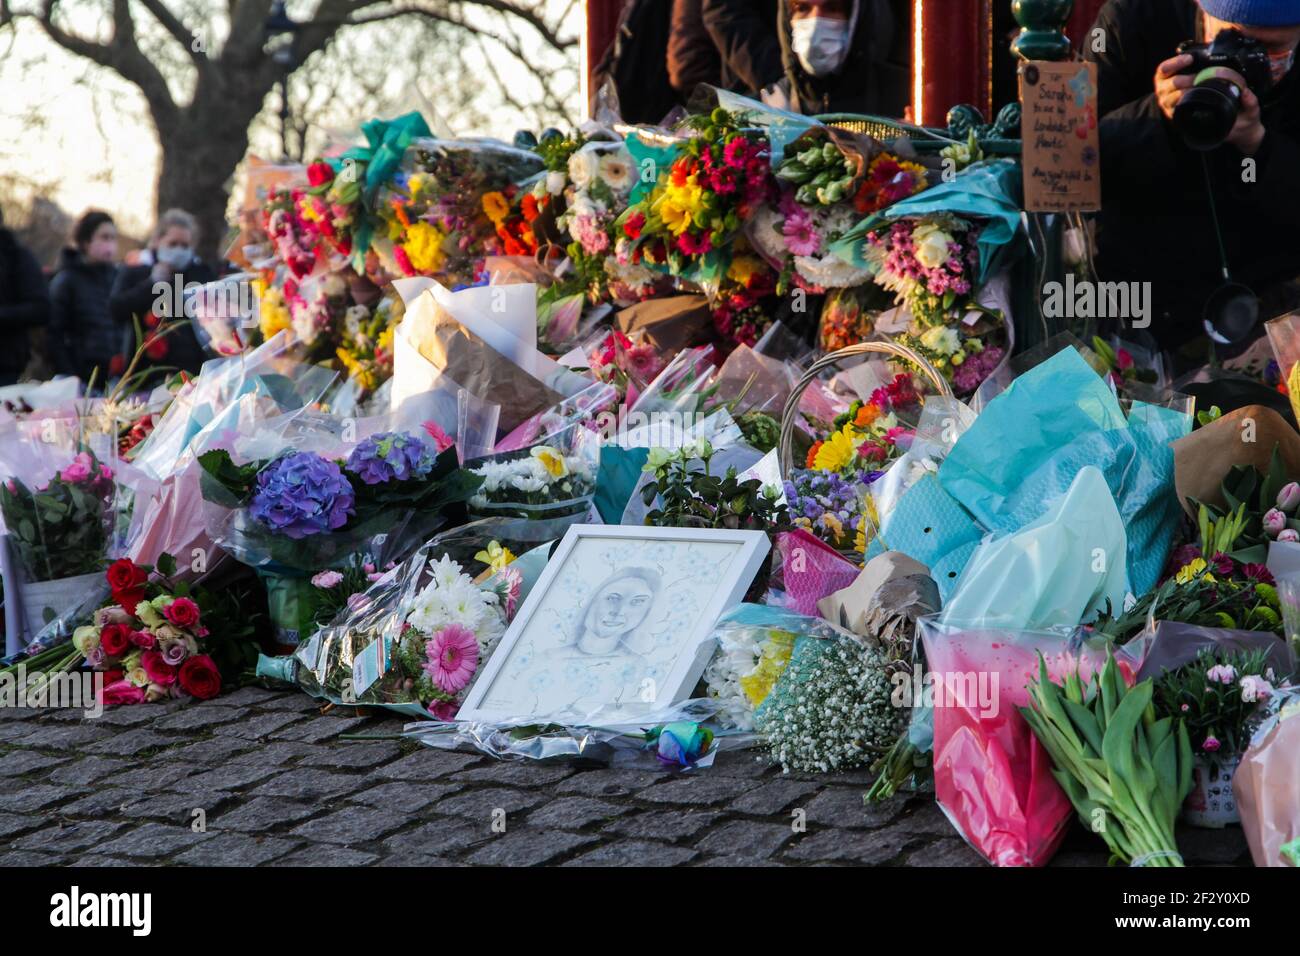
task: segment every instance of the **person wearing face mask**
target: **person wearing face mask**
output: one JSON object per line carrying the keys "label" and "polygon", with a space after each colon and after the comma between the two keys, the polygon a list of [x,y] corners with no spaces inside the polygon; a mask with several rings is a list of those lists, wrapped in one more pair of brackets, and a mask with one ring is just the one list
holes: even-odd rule
{"label": "person wearing face mask", "polygon": [[[198,227],[192,215],[182,210],[171,209],[162,214],[138,263],[121,270],[114,284],[110,302],[113,318],[125,333],[124,355],[131,356],[136,350],[134,322],[139,321],[145,335],[145,353],[141,360],[143,366],[161,367],[196,374],[206,357],[189,321],[185,318],[183,290],[186,286],[214,281],[218,274],[193,253]],[[155,334],[160,327],[176,324],[175,329],[162,336]],[[154,291],[160,283],[166,285],[166,291]]]}
{"label": "person wearing face mask", "polygon": [[121,334],[111,315],[109,299],[117,272],[118,233],[112,217],[103,211],[92,210],[83,214],[74,226],[71,246],[63,249],[60,255],[59,268],[50,285],[51,317],[46,343],[52,368],[56,374],[74,375],[86,382],[97,368],[97,381],[103,386],[107,376],[121,369]]}
{"label": "person wearing face mask", "polygon": [[[1210,206],[1212,196],[1232,279],[1249,287],[1260,298],[1259,323],[1241,344],[1222,353],[1226,357],[1262,334],[1264,320],[1300,307],[1300,72],[1293,64],[1300,37],[1300,0],[1109,0],[1090,35],[1106,41],[1084,43],[1086,55],[1098,63],[1100,134],[1103,203],[1098,232],[1098,273],[1102,282],[1151,282],[1150,335],[1185,365],[1203,364],[1209,342],[1205,329],[1206,307],[1223,281],[1219,240]],[[1203,152],[1193,149],[1174,121],[1175,110],[1194,83],[1191,55],[1176,52],[1185,41],[1208,43],[1229,29],[1263,45],[1270,65],[1271,83],[1262,92],[1244,91],[1235,124],[1222,144]]]}
{"label": "person wearing face mask", "polygon": [[774,107],[810,115],[830,113],[852,113],[902,117],[909,101],[911,78],[907,29],[909,5],[901,0],[779,0],[778,30],[785,76],[762,91],[762,101]]}

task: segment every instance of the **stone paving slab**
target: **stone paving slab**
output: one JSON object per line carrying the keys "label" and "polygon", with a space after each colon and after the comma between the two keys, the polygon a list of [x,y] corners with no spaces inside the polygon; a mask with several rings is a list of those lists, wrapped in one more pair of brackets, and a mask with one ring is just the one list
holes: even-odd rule
{"label": "stone paving slab", "polygon": [[[861,801],[871,774],[783,775],[752,751],[721,753],[712,767],[683,775],[652,766],[611,768],[496,761],[477,753],[434,750],[406,740],[342,740],[340,734],[389,735],[402,725],[389,713],[320,706],[302,693],[245,687],[213,702],[122,707],[92,721],[74,713],[0,709],[0,865],[370,866],[525,865],[548,866],[985,866],[928,796],[911,793],[868,808]],[[1249,855],[1239,827],[1220,831],[1179,829],[1180,845],[1192,865],[1249,864]],[[1104,845],[1075,825],[1052,865],[1103,866]]]}

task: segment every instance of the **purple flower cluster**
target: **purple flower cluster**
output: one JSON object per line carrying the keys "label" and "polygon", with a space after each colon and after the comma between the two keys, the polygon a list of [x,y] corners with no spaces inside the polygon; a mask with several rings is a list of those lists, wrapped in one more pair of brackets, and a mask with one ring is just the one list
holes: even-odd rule
{"label": "purple flower cluster", "polygon": [[795,469],[791,479],[783,482],[790,513],[797,519],[804,519],[813,533],[835,545],[846,543],[842,540],[836,541],[832,527],[824,520],[828,515],[841,525],[850,545],[862,521],[862,496],[866,487],[883,475],[881,471],[860,471],[846,478],[842,474],[816,470]]}
{"label": "purple flower cluster", "polygon": [[993,374],[1004,355],[1004,350],[998,347],[990,347],[975,355],[969,357],[959,366],[954,369],[952,381],[954,389],[960,396],[974,392],[985,380]]}
{"label": "purple flower cluster", "polygon": [[336,463],[310,452],[300,452],[281,457],[267,465],[258,475],[250,509],[252,517],[273,531],[295,539],[338,529],[346,523],[354,508],[354,491]]}
{"label": "purple flower cluster", "polygon": [[421,437],[399,432],[393,432],[374,435],[360,442],[347,459],[346,467],[368,485],[422,478],[431,472],[436,462],[436,453]]}

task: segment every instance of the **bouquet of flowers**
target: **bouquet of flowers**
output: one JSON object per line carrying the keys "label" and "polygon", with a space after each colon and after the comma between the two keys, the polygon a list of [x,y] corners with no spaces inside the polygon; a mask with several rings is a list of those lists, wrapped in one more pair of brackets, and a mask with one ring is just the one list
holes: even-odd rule
{"label": "bouquet of flowers", "polygon": [[914,411],[920,403],[911,373],[900,373],[887,385],[875,390],[868,401],[855,401],[847,412],[835,419],[829,436],[812,444],[804,466],[811,470],[854,476],[867,469],[874,478],[891,462],[910,446],[913,432],[901,423],[898,413]]}
{"label": "bouquet of flowers", "polygon": [[278,188],[270,193],[262,212],[264,230],[273,243],[276,256],[296,279],[304,278],[313,272],[323,251],[318,242],[318,232],[310,228],[302,218],[299,203],[302,196],[301,189]]}
{"label": "bouquet of flowers", "polygon": [[482,480],[481,488],[469,501],[470,511],[478,516],[501,515],[540,520],[568,517],[585,514],[595,493],[599,435],[580,426],[570,432],[575,439],[568,449],[552,444],[539,444],[525,450],[487,459],[469,469],[469,473]]}
{"label": "bouquet of flowers", "polygon": [[613,385],[618,391],[620,401],[634,403],[639,392],[662,371],[665,363],[659,351],[646,339],[642,331],[633,332],[630,337],[614,329],[600,334],[597,340],[584,346],[589,370],[600,381]]}
{"label": "bouquet of flowers", "polygon": [[[776,487],[764,485],[758,478],[740,480],[734,468],[728,468],[726,475],[713,475],[709,469],[714,450],[709,440],[687,442],[679,449],[651,448],[643,470],[654,478],[641,488],[642,499],[647,508],[659,501],[659,505],[646,515],[645,524],[660,527],[715,528],[761,530],[772,536],[791,529],[793,525],[789,511]],[[697,460],[701,468],[693,467]]]}
{"label": "bouquet of flowers", "polygon": [[103,566],[112,524],[112,509],[115,493],[114,472],[89,451],[80,451],[53,476],[33,489],[16,476],[0,481],[0,511],[17,559],[31,582],[53,581],[98,572]]}
{"label": "bouquet of flowers", "polygon": [[739,117],[720,107],[707,116],[694,116],[686,121],[693,133],[667,171],[662,171],[654,188],[620,216],[617,224],[627,238],[635,242],[633,261],[641,261],[674,275],[707,285],[716,284],[725,273],[731,244],[746,219],[772,194],[773,186],[766,139],[758,133],[741,127]]}
{"label": "bouquet of flowers", "polygon": [[[980,254],[976,243],[982,227],[952,214],[938,214],[924,217],[900,219],[866,235],[865,255],[879,285],[896,295],[896,301],[910,311],[913,322],[900,341],[919,352],[949,378],[958,394],[971,394],[994,371],[1006,353],[1003,347],[993,343],[1003,319],[973,303]],[[960,320],[973,311],[983,316],[974,325]]]}
{"label": "bouquet of flowers", "polygon": [[108,603],[93,612],[90,622],[76,628],[69,644],[58,644],[21,661],[28,675],[46,682],[54,675],[85,666],[104,674],[103,702],[106,706],[150,702],[170,698],[211,699],[255,661],[257,655],[253,637],[256,616],[245,607],[247,595],[238,587],[228,589],[219,595],[174,579],[176,560],[164,552],[155,567],[139,565],[126,558],[113,562],[105,573],[110,596]]}
{"label": "bouquet of flowers", "polygon": [[356,382],[363,395],[373,392],[392,377],[394,354],[393,338],[397,323],[394,317],[394,304],[392,299],[384,298],[372,309],[362,305],[352,305],[343,313],[342,332],[335,354],[350,379]]}
{"label": "bouquet of flowers", "polygon": [[498,229],[510,216],[511,197],[517,194],[518,184],[538,172],[542,164],[535,153],[488,141],[481,142],[417,139],[409,148],[401,170],[381,191],[378,208],[390,246],[380,247],[381,257],[391,255],[390,272],[407,276],[421,275],[445,278],[444,284],[455,285],[474,281],[479,262],[485,256],[505,250]]}
{"label": "bouquet of flowers", "polygon": [[872,282],[850,288],[838,288],[829,290],[824,302],[819,326],[819,345],[824,352],[833,352],[870,339],[874,333],[876,316],[892,307],[892,301],[887,292]]}
{"label": "bouquet of flowers", "polygon": [[846,474],[840,472],[809,469],[795,469],[784,485],[787,502],[795,526],[803,528],[839,551],[850,551],[855,549],[860,538],[865,536],[864,521],[867,493],[870,486],[883,472],[862,470]]}
{"label": "bouquet of flowers", "polygon": [[796,633],[776,626],[747,625],[736,619],[737,613],[725,614],[714,631],[719,646],[704,675],[708,697],[719,702],[718,721],[722,726],[748,732],[754,730],[754,713],[770,693],[776,681],[788,665],[793,651]]}
{"label": "bouquet of flowers", "polygon": [[773,321],[773,300],[778,291],[779,275],[763,259],[750,253],[742,238],[738,237],[733,248],[734,253],[725,273],[714,294],[711,311],[715,329],[724,342],[733,345],[754,346]]}
{"label": "bouquet of flowers", "polygon": [[481,589],[459,565],[446,556],[429,567],[429,582],[411,601],[394,656],[402,677],[402,689],[438,719],[452,720],[482,664],[489,658],[504,632],[504,611],[496,591]]}
{"label": "bouquet of flowers", "polygon": [[1154,700],[1157,716],[1182,720],[1187,727],[1193,751],[1212,762],[1220,755],[1234,757],[1244,752],[1251,739],[1251,721],[1259,709],[1279,688],[1278,677],[1267,663],[1267,650],[1229,654],[1206,647],[1191,663],[1164,673],[1155,683]]}
{"label": "bouquet of flowers", "polygon": [[314,238],[313,245],[327,247],[346,259],[351,256],[353,248],[353,233],[364,214],[362,199],[362,180],[364,176],[364,165],[352,160],[337,171],[329,162],[320,160],[307,167],[308,188],[297,192],[296,199],[297,221],[302,224],[302,231]]}
{"label": "bouquet of flowers", "polygon": [[611,251],[616,237],[615,222],[626,208],[631,190],[637,181],[637,171],[630,154],[622,142],[607,142],[593,141],[585,144],[569,156],[566,167],[568,185],[564,192],[566,207],[564,213],[557,218],[557,225],[571,236],[573,242],[568,251],[573,262],[604,259]]}
{"label": "bouquet of flowers", "polygon": [[266,581],[275,626],[285,645],[296,644],[312,624],[321,598],[309,577],[345,563],[352,554],[364,551],[381,535],[390,548],[405,535],[422,540],[437,526],[442,509],[467,500],[479,486],[480,478],[459,469],[454,448],[437,451],[431,439],[399,431],[375,434],[357,443],[345,460],[332,458],[313,451],[287,451],[274,458],[236,465],[226,450],[212,450],[199,457],[203,498],[216,506],[208,521],[210,537],[238,560],[260,569]]}

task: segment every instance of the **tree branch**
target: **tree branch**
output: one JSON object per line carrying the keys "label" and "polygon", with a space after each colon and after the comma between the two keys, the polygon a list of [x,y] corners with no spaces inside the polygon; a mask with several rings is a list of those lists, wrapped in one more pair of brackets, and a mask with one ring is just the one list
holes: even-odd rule
{"label": "tree branch", "polygon": [[177,107],[163,76],[156,66],[142,53],[135,36],[135,25],[130,13],[129,0],[113,0],[113,35],[108,43],[99,43],[65,31],[53,21],[58,0],[45,0],[36,18],[49,38],[68,51],[115,71],[138,87],[145,97],[160,129],[174,122],[177,114]]}
{"label": "tree branch", "polygon": [[211,64],[206,54],[195,49],[195,32],[186,27],[176,15],[159,0],[139,0],[145,8],[187,52],[190,58],[201,71],[205,69]]}

